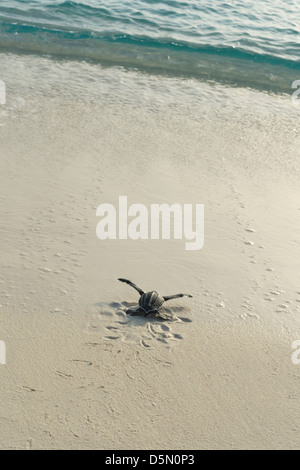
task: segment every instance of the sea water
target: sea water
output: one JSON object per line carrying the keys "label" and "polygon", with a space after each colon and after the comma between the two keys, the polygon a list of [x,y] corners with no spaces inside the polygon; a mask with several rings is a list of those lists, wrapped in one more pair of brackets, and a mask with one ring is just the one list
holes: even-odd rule
{"label": "sea water", "polygon": [[275,93],[290,93],[293,81],[300,78],[300,9],[297,0],[250,0],[246,1],[228,0],[137,0],[133,2],[128,0],[82,0],[78,1],[44,0],[9,0],[0,3],[0,52],[27,55],[42,56],[57,60],[75,60],[116,67],[176,78],[190,78],[211,83],[219,83],[233,87],[243,87]]}

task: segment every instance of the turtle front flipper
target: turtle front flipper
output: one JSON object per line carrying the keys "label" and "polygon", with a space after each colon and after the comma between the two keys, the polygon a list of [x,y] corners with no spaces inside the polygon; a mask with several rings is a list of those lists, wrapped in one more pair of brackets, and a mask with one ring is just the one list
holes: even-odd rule
{"label": "turtle front flipper", "polygon": [[140,295],[142,295],[146,292],[140,288],[135,284],[133,283],[129,280],[122,278],[118,278],[119,281],[126,283],[132,287],[139,292]]}
{"label": "turtle front flipper", "polygon": [[182,293],[173,295],[167,296],[165,296],[163,297],[165,301],[166,301],[177,298],[184,297],[184,296],[192,298],[192,295],[187,294],[183,294]]}

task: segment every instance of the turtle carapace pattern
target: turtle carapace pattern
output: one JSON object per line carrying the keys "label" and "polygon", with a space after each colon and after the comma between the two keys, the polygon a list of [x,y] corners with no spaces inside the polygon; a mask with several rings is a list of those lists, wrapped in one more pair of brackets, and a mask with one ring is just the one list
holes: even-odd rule
{"label": "turtle carapace pattern", "polygon": [[192,297],[192,295],[186,294],[181,294],[183,293],[167,296],[161,296],[158,292],[154,291],[146,292],[135,284],[129,280],[122,278],[117,279],[122,282],[126,283],[132,287],[137,290],[140,295],[139,303],[137,307],[132,309],[128,309],[125,313],[133,315],[137,314],[142,313],[146,316],[150,314],[158,314],[162,307],[165,301],[186,296],[187,297]]}

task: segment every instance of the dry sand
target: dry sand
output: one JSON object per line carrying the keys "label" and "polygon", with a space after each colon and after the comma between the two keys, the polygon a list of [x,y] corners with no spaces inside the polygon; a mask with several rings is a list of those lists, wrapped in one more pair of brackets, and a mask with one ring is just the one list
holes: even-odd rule
{"label": "dry sand", "polygon": [[[0,338],[7,345],[7,364],[0,366],[0,447],[11,449],[211,449],[298,448],[300,425],[300,366],[293,365],[291,343],[300,338],[299,233],[300,229],[299,150],[300,129],[293,118],[281,113],[279,99],[239,90],[240,99],[267,100],[269,111],[245,105],[240,109],[226,101],[212,101],[203,114],[177,112],[172,106],[161,104],[154,110],[140,104],[93,101],[87,104],[84,100],[59,96],[19,97],[18,106],[7,105],[0,127],[1,159],[0,185],[1,189],[0,234],[1,251]],[[205,203],[205,245],[202,251],[184,251],[184,241],[100,241],[96,236],[96,207],[103,202],[117,203],[119,195],[127,195],[129,203]],[[183,291],[191,293],[194,299],[180,299],[170,302],[177,316],[188,318],[192,321],[163,322],[156,318],[129,317],[124,314],[122,301],[136,302],[136,291],[116,280],[126,276],[148,290],[156,289],[165,295]]]}

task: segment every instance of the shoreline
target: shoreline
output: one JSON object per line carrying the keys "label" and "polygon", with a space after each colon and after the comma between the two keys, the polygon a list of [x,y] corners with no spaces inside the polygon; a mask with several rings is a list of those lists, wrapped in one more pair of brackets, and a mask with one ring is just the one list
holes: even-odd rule
{"label": "shoreline", "polygon": [[146,111],[176,110],[181,114],[192,115],[194,119],[202,120],[205,115],[212,119],[216,110],[220,118],[224,118],[226,113],[222,114],[222,107],[228,107],[235,111],[241,111],[245,118],[253,118],[253,112],[264,114],[270,118],[276,114],[280,114],[287,119],[297,119],[299,112],[297,89],[292,87],[299,77],[296,72],[286,79],[286,93],[274,93],[245,86],[223,84],[211,79],[201,80],[192,77],[170,76],[144,72],[120,66],[106,66],[85,61],[67,60],[58,60],[46,56],[26,55],[1,52],[0,57],[0,79],[6,83],[8,100],[6,108],[22,106],[26,100],[30,100],[34,102],[36,98],[45,99],[55,99],[59,97],[66,100],[73,100],[74,95],[78,97],[78,101],[94,104],[101,101],[107,105],[131,105],[135,108],[137,104]]}

